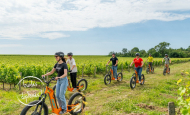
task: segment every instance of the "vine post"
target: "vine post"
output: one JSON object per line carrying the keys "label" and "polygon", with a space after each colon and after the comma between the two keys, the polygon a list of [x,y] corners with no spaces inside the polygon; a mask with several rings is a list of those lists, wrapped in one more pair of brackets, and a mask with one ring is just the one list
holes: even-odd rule
{"label": "vine post", "polygon": [[[19,90],[21,90],[21,83],[19,83]],[[22,72],[20,72],[21,80],[22,78]]]}
{"label": "vine post", "polygon": [[122,65],[121,72],[123,72],[123,63]]}
{"label": "vine post", "polygon": [[84,71],[85,63],[82,69],[82,79],[84,75]]}
{"label": "vine post", "polygon": [[95,65],[94,72],[94,77],[96,77],[96,67]]}
{"label": "vine post", "polygon": [[[48,82],[48,75],[46,79]],[[48,69],[47,72],[45,73],[48,73]]]}
{"label": "vine post", "polygon": [[107,72],[107,64],[106,66],[106,74]]}
{"label": "vine post", "polygon": [[128,72],[130,72],[130,66],[129,68],[130,65],[128,63]]}
{"label": "vine post", "polygon": [[168,105],[168,114],[171,115],[175,115],[175,106],[174,102],[169,102]]}

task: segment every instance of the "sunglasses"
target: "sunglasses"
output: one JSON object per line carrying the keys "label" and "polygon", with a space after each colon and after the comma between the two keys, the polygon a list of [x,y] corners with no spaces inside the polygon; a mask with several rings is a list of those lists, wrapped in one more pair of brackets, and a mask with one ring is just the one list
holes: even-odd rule
{"label": "sunglasses", "polygon": [[56,59],[58,56],[55,56]]}

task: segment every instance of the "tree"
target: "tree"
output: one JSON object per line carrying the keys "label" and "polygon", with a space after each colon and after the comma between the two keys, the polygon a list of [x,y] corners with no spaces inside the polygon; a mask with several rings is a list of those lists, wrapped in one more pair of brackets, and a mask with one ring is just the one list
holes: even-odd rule
{"label": "tree", "polygon": [[139,48],[138,47],[134,47],[131,51],[132,52],[139,52]]}
{"label": "tree", "polygon": [[153,48],[152,48],[148,50],[148,54],[154,55],[152,54],[156,53],[156,50]]}
{"label": "tree", "polygon": [[139,48],[138,47],[134,47],[131,51],[131,56],[134,57],[136,52],[139,52]]}
{"label": "tree", "polygon": [[[162,42],[160,43],[153,48],[149,49],[147,52],[144,50],[139,50],[139,48],[137,47],[132,48],[134,49],[128,50],[126,49],[128,48],[124,48],[123,47],[122,52],[115,52],[116,54],[116,56],[120,56],[123,57],[121,56],[130,57],[134,57],[137,52],[139,52],[141,56],[142,57],[146,57],[150,54],[154,57],[163,57],[166,55],[164,54],[169,54],[169,57],[176,58],[189,58],[190,56],[190,45],[187,49],[180,47],[182,48],[175,49],[171,49],[173,48],[169,47],[170,45],[171,44],[166,42]],[[110,57],[112,55],[113,51],[109,53]]]}
{"label": "tree", "polygon": [[190,52],[190,45],[186,50]]}
{"label": "tree", "polygon": [[147,55],[146,51],[144,50],[140,50],[140,56],[142,57],[146,57]]}
{"label": "tree", "polygon": [[167,53],[167,47],[169,47],[170,43],[164,42],[159,43],[156,47],[155,45],[155,50],[161,54],[162,56],[166,55],[164,54]]}
{"label": "tree", "polygon": [[112,51],[107,55],[111,56],[114,52],[115,51]]}
{"label": "tree", "polygon": [[127,52],[127,48],[123,48],[122,51],[123,54],[125,55]]}
{"label": "tree", "polygon": [[185,50],[182,46],[180,49],[181,51],[185,51]]}
{"label": "tree", "polygon": [[171,57],[175,57],[179,58],[179,53],[176,51],[174,51],[170,53],[169,56]]}

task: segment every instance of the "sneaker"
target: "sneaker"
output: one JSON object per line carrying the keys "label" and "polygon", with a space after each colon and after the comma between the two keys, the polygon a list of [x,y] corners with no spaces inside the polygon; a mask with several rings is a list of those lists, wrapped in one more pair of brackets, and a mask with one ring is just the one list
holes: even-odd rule
{"label": "sneaker", "polygon": [[74,92],[78,89],[76,88],[74,88],[73,91]]}
{"label": "sneaker", "polygon": [[115,78],[115,82],[116,81],[119,79]]}
{"label": "sneaker", "polygon": [[141,81],[139,81],[139,84],[141,84]]}
{"label": "sneaker", "polygon": [[66,113],[67,111],[62,109],[59,113],[60,115],[61,113],[61,115]]}

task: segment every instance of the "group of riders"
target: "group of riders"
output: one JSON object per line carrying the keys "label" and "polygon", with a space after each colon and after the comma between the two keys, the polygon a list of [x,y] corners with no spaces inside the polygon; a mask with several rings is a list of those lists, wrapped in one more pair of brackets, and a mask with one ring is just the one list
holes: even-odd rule
{"label": "group of riders", "polygon": [[[62,109],[59,114],[63,114],[67,112],[66,100],[65,95],[67,88],[68,84],[67,73],[70,72],[70,77],[74,90],[72,91],[76,91],[77,89],[76,80],[77,72],[77,68],[75,60],[72,56],[73,56],[73,52],[72,54],[71,52],[67,54],[67,57],[65,57],[63,52],[56,52],[55,54],[55,58],[57,62],[51,71],[41,76],[43,77],[51,75],[55,72],[59,75],[54,79],[57,80],[56,87],[56,97],[60,106]],[[139,83],[141,83],[141,78],[142,68],[144,64],[142,58],[140,58],[140,54],[136,52],[136,56],[130,65],[131,67],[134,63],[135,65],[135,70],[137,71],[139,78]],[[117,72],[118,62],[118,58],[117,58],[115,53],[113,53],[112,56],[108,62],[107,65],[112,61],[112,68],[115,79],[116,80],[118,79]],[[171,61],[167,54],[166,53],[164,59],[163,57],[162,63],[165,59],[165,63],[169,68],[169,61],[171,64]],[[151,68],[152,69],[153,58],[150,53],[148,58],[147,58],[146,62],[148,61]],[[68,64],[70,65],[70,70],[68,71],[67,63]]]}
{"label": "group of riders", "polygon": [[[130,65],[130,68],[134,63],[135,67],[136,72],[137,71],[139,78],[139,83],[141,84],[142,66],[143,68],[144,63],[142,58],[140,58],[140,53],[136,53],[135,56],[136,54],[136,59],[135,57]],[[117,58],[115,53],[112,53],[112,58],[108,61],[107,66],[110,62],[111,60],[112,62],[112,67],[113,73],[115,80],[118,80],[117,72],[118,58]],[[165,59],[165,67],[166,65],[169,73],[169,63],[171,63],[171,60],[168,56],[168,54],[165,54],[165,56],[162,61],[162,64]],[[149,56],[146,61],[147,63],[147,60],[149,64],[152,71],[153,61],[154,61],[152,56],[150,53]]]}

